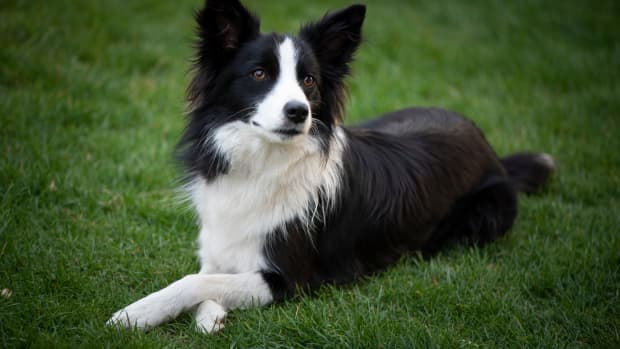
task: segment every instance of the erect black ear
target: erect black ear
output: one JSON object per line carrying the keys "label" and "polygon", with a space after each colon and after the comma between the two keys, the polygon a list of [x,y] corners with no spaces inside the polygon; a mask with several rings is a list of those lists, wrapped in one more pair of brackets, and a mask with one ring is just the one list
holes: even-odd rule
{"label": "erect black ear", "polygon": [[205,59],[213,63],[213,59],[217,61],[228,58],[230,54],[240,47],[243,43],[258,36],[260,32],[260,23],[258,18],[253,15],[237,0],[207,0],[203,9],[196,13],[196,20],[199,26],[198,30],[199,38],[198,44],[199,54],[199,59],[204,62]]}
{"label": "erect black ear", "polygon": [[333,13],[328,13],[319,21],[303,26],[300,31],[300,37],[309,43],[312,47],[324,71],[326,69],[331,73],[329,78],[334,79],[341,79],[349,73],[348,63],[350,63],[357,48],[361,42],[361,29],[365,16],[366,9],[364,5],[357,4]]}

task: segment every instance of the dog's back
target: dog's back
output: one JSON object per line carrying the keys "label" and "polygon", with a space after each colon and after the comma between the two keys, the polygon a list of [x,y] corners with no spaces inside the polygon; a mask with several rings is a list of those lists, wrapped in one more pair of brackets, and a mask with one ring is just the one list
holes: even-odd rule
{"label": "dog's back", "polygon": [[[436,159],[448,155],[447,161],[440,161],[451,165],[442,171],[445,177],[462,178],[478,178],[472,182],[465,181],[469,187],[460,197],[450,199],[450,211],[432,227],[428,238],[418,249],[428,254],[436,252],[450,240],[457,240],[478,245],[491,241],[504,234],[511,226],[517,214],[516,192],[534,193],[542,187],[556,167],[552,157],[543,153],[520,153],[498,158],[481,131],[474,123],[457,113],[440,108],[413,107],[388,113],[380,117],[355,126],[354,130],[360,133],[377,132],[392,135],[399,139],[428,139],[428,145],[434,143],[429,139],[438,138],[443,139],[435,144],[447,143],[460,146],[442,150],[431,147],[426,151]],[[427,186],[425,193],[432,193],[423,201],[432,202],[432,197],[438,195],[445,196],[441,187],[451,184],[449,180],[433,188]],[[472,171],[471,164],[478,164],[477,168],[483,172]],[[416,166],[424,168],[426,162],[418,162]],[[458,188],[452,188],[449,193],[459,192]],[[444,171],[455,171],[450,176]],[[427,185],[434,180],[426,180]],[[432,207],[441,206],[436,203]]]}
{"label": "dog's back", "polygon": [[397,135],[418,132],[423,132],[433,130],[439,132],[448,132],[454,129],[467,129],[471,122],[459,114],[442,108],[426,107],[413,107],[387,113],[381,116],[355,126],[352,128],[369,129]]}

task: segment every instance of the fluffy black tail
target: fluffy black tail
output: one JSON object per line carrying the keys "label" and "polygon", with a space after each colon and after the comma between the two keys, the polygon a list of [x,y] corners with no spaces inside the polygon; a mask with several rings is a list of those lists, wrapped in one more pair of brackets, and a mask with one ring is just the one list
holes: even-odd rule
{"label": "fluffy black tail", "polygon": [[534,193],[541,189],[557,166],[552,156],[545,153],[518,153],[499,159],[507,172],[513,187],[518,191],[529,194]]}

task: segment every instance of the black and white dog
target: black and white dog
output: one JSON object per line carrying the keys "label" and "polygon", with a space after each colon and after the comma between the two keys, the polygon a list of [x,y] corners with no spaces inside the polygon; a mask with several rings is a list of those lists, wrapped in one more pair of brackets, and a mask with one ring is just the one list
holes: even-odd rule
{"label": "black and white dog", "polygon": [[383,269],[413,250],[429,255],[453,240],[479,245],[501,236],[511,227],[517,213],[517,191],[532,192],[542,186],[554,168],[553,160],[548,154],[522,153],[499,159],[476,125],[454,112],[433,108],[413,108],[390,113],[360,126],[343,128],[345,88],[342,81],[350,71],[349,65],[361,40],[361,30],[366,8],[359,4],[327,15],[319,21],[303,26],[298,35],[260,34],[259,20],[236,0],[209,0],[196,17],[199,26],[195,75],[188,90],[190,121],[178,149],[188,171],[187,189],[200,218],[199,253],[201,269],[198,274],[189,275],[115,313],[107,323],[147,329],[172,319],[184,312],[193,311],[199,329],[208,333],[222,328],[227,311],[242,307],[265,305],[285,299],[298,290],[313,291],[320,285],[345,283]]}

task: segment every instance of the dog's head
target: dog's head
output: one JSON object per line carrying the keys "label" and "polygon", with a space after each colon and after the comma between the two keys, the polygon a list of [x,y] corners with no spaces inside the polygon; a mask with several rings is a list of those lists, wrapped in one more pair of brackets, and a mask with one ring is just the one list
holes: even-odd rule
{"label": "dog's head", "polygon": [[195,65],[195,75],[188,90],[188,94],[193,122],[216,125],[231,122],[240,121],[256,132],[275,142],[285,142],[296,137],[311,134],[323,134],[330,131],[343,117],[344,92],[343,80],[350,70],[349,65],[361,40],[361,28],[365,14],[365,6],[356,5],[326,15],[318,21],[303,26],[298,35],[260,34],[259,19],[253,15],[237,0],[208,0],[204,8],[197,12],[198,31],[197,54]]}

